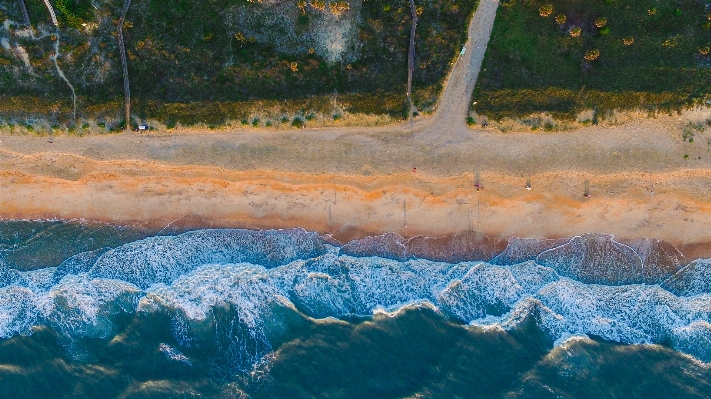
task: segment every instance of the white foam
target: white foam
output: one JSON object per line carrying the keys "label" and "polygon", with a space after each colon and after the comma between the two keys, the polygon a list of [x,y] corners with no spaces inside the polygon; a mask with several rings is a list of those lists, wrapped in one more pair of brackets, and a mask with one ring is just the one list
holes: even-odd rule
{"label": "white foam", "polygon": [[570,344],[577,342],[592,342],[588,335],[582,334],[578,334],[564,333],[554,342],[554,346],[558,347],[562,347],[563,349],[567,349]]}
{"label": "white foam", "polygon": [[[657,285],[628,285],[614,286],[587,284],[559,276],[552,268],[541,266],[532,261],[510,266],[498,266],[480,262],[450,264],[419,259],[404,262],[376,257],[339,256],[334,249],[314,245],[307,236],[271,237],[267,235],[247,236],[216,231],[172,237],[156,237],[123,246],[102,255],[88,274],[79,272],[89,267],[95,256],[80,257],[81,262],[33,272],[7,271],[9,286],[0,289],[0,337],[29,333],[34,325],[49,325],[71,336],[109,337],[112,331],[112,318],[119,312],[162,312],[170,315],[174,334],[180,345],[189,346],[211,334],[226,334],[230,354],[239,358],[239,368],[246,370],[264,359],[271,350],[270,340],[302,318],[297,311],[317,320],[383,314],[393,317],[412,307],[428,307],[478,328],[513,330],[531,317],[555,345],[563,345],[574,337],[598,336],[607,340],[632,344],[672,343],[673,347],[704,361],[711,361],[711,294],[700,292],[706,271],[700,266],[680,271],[685,287],[693,287],[694,296],[678,296]],[[202,263],[210,260],[241,259],[245,257],[265,263],[269,266],[246,263]],[[291,246],[296,241],[300,249],[279,249],[279,245]],[[132,282],[144,278],[145,291]],[[217,327],[226,317],[228,326],[219,331]],[[276,247],[275,254],[265,252]]]}
{"label": "white foam", "polygon": [[168,359],[182,363],[187,365],[192,366],[192,363],[187,356],[186,357],[183,353],[167,344],[163,343],[159,343],[159,349]]}
{"label": "white foam", "polygon": [[54,276],[56,271],[55,266],[50,268],[41,269],[30,271],[19,271],[12,269],[9,270],[5,276],[8,284],[27,288],[34,292],[41,292],[49,290],[55,282]]}
{"label": "white foam", "polygon": [[711,324],[707,321],[703,320],[699,320],[693,322],[686,326],[674,328],[672,332],[672,339],[675,348],[704,362],[711,362]]}
{"label": "white foam", "polygon": [[70,275],[64,278],[45,294],[36,296],[35,300],[48,324],[67,334],[74,336],[107,337],[113,332],[111,317],[120,312],[134,313],[136,309],[138,300],[142,293],[135,285],[123,281],[106,279],[93,279],[82,273],[82,275]]}
{"label": "white foam", "polygon": [[711,259],[700,259],[692,262],[680,270],[673,276],[663,283],[662,287],[680,296],[692,296],[707,293],[711,293]]}
{"label": "white foam", "polygon": [[176,280],[169,286],[155,286],[150,289],[140,303],[139,309],[155,309],[157,305],[164,308],[178,309],[190,320],[201,321],[207,319],[213,308],[224,303],[232,304],[237,306],[240,320],[250,327],[258,326],[257,320],[261,317],[262,306],[270,300],[274,300],[278,291],[273,287],[267,284],[266,271],[263,267],[246,264],[238,265],[208,265]]}
{"label": "white foam", "polygon": [[410,303],[404,304],[400,304],[392,307],[388,309],[381,307],[376,307],[371,314],[376,315],[382,315],[393,318],[400,315],[406,311],[414,309],[429,309],[437,313],[440,313],[439,308],[432,303],[428,301],[417,300]]}
{"label": "white foam", "polygon": [[443,309],[455,315],[463,321],[473,320],[482,318],[491,313],[499,314],[504,313],[518,300],[523,293],[523,289],[513,276],[508,268],[480,264],[470,269],[468,273],[459,280],[454,280],[437,296],[437,301]]}
{"label": "white foam", "polygon": [[34,302],[34,295],[29,289],[15,286],[0,288],[0,338],[8,338],[18,334],[29,334],[33,326],[37,324],[39,314]]}
{"label": "white foam", "polygon": [[112,278],[124,280],[146,289],[153,284],[167,284],[202,265],[214,263],[230,263],[249,262],[271,267],[286,263],[298,259],[320,255],[326,250],[316,234],[307,232],[302,229],[259,231],[221,229],[193,231],[176,236],[151,237],[124,245],[103,254],[96,262],[90,272],[93,277]]}

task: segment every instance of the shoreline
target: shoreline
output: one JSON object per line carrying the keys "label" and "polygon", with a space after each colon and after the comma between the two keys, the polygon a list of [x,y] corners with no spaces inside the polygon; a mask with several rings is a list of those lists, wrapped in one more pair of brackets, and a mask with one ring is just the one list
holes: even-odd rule
{"label": "shoreline", "polygon": [[[560,172],[533,176],[533,190],[526,190],[522,178],[489,173],[479,175],[485,189],[479,191],[473,186],[476,176],[469,174],[449,177],[419,176],[403,173],[387,176],[312,175],[262,171],[242,172],[206,167],[167,167],[154,164],[129,162],[113,169],[104,161],[102,171],[74,180],[16,172],[0,172],[0,183],[5,188],[0,195],[0,219],[79,219],[125,225],[136,224],[157,229],[180,225],[188,229],[225,227],[256,229],[302,228],[332,236],[340,242],[391,232],[406,238],[417,236],[448,236],[467,231],[504,241],[513,236],[524,238],[566,238],[588,233],[613,234],[619,241],[645,237],[667,241],[685,253],[689,252],[711,257],[711,232],[705,227],[711,225],[711,205],[705,196],[711,186],[711,170],[690,170],[653,174],[594,175],[577,172]],[[590,181],[590,198],[583,198],[584,181]]]}

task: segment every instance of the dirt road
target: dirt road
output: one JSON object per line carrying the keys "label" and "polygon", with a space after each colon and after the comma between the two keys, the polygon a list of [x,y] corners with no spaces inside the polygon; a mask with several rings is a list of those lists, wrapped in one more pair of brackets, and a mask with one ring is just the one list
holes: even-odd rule
{"label": "dirt road", "polygon": [[447,132],[465,129],[465,120],[472,94],[484,57],[490,37],[499,3],[499,0],[480,0],[478,7],[470,23],[468,31],[468,39],[465,45],[465,53],[459,57],[449,76],[442,96],[438,104],[437,111],[433,119],[433,125],[429,131],[433,132]]}

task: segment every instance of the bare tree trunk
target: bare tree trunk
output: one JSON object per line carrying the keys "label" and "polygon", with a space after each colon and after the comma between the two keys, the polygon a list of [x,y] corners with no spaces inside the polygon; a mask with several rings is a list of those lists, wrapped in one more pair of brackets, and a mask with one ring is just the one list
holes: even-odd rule
{"label": "bare tree trunk", "polygon": [[407,93],[408,103],[409,101],[408,119],[410,119],[412,115],[412,101],[411,97],[412,87],[412,81],[414,68],[415,44],[415,36],[417,19],[417,15],[414,0],[410,0],[410,4],[412,17],[412,22],[410,39],[408,61],[408,72]]}
{"label": "bare tree trunk", "polygon": [[28,13],[24,0],[19,0],[21,10],[23,15],[25,26],[27,26],[29,28],[31,25]]}
{"label": "bare tree trunk", "polygon": [[120,19],[117,26],[118,40],[123,72],[124,87],[125,95],[125,112],[126,130],[130,130],[131,122],[130,99],[130,95],[129,80],[126,54],[122,28],[124,23],[127,12],[130,6],[131,0],[125,0]]}

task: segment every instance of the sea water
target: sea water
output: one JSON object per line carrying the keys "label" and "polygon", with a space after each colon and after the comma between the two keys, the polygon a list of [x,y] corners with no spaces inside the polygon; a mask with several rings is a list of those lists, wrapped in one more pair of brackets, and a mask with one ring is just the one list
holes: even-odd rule
{"label": "sea water", "polygon": [[136,226],[117,226],[79,221],[0,221],[0,397],[245,398],[337,397],[342,398],[584,398],[614,397],[711,398],[711,259],[688,260],[670,244],[652,239],[619,242],[609,235],[591,234],[556,240],[510,239],[503,252],[478,249],[468,233],[446,242],[432,238],[405,239],[392,233],[341,244],[328,237],[300,229],[255,231],[232,229],[156,232]]}

